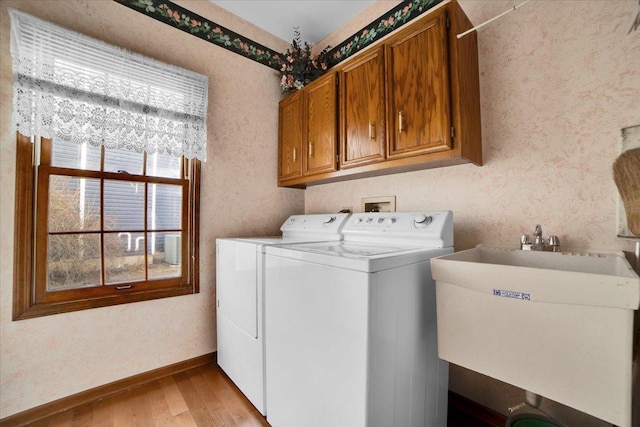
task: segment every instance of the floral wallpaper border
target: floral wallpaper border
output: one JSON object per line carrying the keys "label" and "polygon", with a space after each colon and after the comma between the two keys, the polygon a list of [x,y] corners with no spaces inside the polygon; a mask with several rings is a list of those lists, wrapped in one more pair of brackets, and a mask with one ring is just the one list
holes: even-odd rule
{"label": "floral wallpaper border", "polygon": [[344,60],[368,46],[379,39],[400,27],[443,1],[444,0],[406,0],[396,6],[334,48],[330,49],[327,56],[329,57],[329,67],[333,66]]}
{"label": "floral wallpaper border", "polygon": [[[113,0],[123,5],[209,42],[267,66],[280,72],[286,56],[247,38],[167,0]],[[339,45],[329,50],[327,55],[329,68],[337,64],[420,15],[444,0],[405,0],[353,35]]]}
{"label": "floral wallpaper border", "polygon": [[282,63],[282,58],[281,54],[269,48],[247,38],[186,9],[170,1],[160,0],[113,0],[123,5],[176,28],[191,34],[204,40],[279,71]]}

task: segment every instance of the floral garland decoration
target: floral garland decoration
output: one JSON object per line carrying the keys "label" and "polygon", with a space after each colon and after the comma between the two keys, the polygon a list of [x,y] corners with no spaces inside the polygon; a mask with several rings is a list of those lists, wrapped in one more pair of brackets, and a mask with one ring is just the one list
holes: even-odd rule
{"label": "floral garland decoration", "polygon": [[281,77],[280,85],[283,93],[294,90],[300,89],[324,73],[328,68],[328,47],[321,51],[317,56],[313,57],[311,53],[312,46],[307,42],[302,42],[300,33],[298,27],[294,27],[294,37],[291,45],[283,55],[284,59],[280,67]]}

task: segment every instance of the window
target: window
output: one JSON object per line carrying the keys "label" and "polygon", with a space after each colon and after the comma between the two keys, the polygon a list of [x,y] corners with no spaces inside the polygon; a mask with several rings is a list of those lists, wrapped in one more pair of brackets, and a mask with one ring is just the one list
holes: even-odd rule
{"label": "window", "polygon": [[14,290],[14,320],[89,308],[193,293],[198,292],[199,190],[200,160],[206,158],[206,124],[207,80],[204,76],[131,53],[12,10],[11,44],[14,73],[14,114],[17,130],[16,204]]}
{"label": "window", "polygon": [[[19,319],[107,305],[194,293],[198,291],[198,233],[198,184],[199,162],[158,153],[150,154],[108,149],[54,139],[42,139],[41,144],[32,143],[30,139],[19,134],[18,177],[16,221],[16,253],[24,256],[15,258],[22,267],[16,267],[16,296],[22,296],[14,305],[14,318]],[[37,151],[41,160],[38,166],[30,165]]]}

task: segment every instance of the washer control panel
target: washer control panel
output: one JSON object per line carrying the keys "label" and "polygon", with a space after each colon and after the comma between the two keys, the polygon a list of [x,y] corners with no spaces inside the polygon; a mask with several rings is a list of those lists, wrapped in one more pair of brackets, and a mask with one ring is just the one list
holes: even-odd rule
{"label": "washer control panel", "polygon": [[353,213],[346,223],[342,231],[346,239],[352,240],[369,241],[413,240],[424,241],[430,240],[434,243],[449,246],[453,246],[453,220],[451,211],[434,211],[430,212],[397,212]]}

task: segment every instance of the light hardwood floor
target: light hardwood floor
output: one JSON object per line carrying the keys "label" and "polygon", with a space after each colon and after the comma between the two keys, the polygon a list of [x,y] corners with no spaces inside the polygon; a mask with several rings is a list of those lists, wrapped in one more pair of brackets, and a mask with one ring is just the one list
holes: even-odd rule
{"label": "light hardwood floor", "polygon": [[[240,427],[269,426],[265,419],[214,362],[158,379],[121,393],[76,407],[27,425],[34,427],[205,427],[209,426],[222,427]],[[448,427],[504,427],[505,417],[455,394],[449,393]]]}
{"label": "light hardwood floor", "polygon": [[211,363],[206,365],[160,379],[128,391],[65,411],[28,425],[39,427],[136,427],[156,427],[192,426],[197,427],[214,426],[237,427],[269,426],[265,419],[250,403],[215,363]]}

